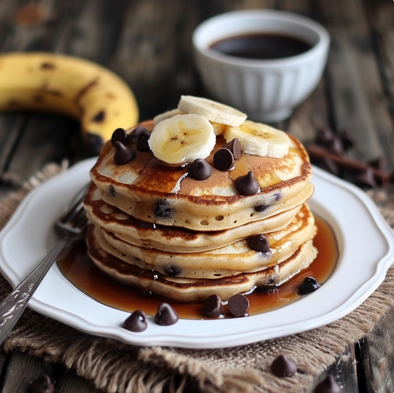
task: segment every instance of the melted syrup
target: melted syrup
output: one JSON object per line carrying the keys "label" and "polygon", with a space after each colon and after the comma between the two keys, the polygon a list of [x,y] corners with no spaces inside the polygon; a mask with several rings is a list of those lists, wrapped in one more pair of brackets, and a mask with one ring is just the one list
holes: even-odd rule
{"label": "melted syrup", "polygon": [[[63,275],[75,286],[83,292],[97,301],[109,306],[126,311],[131,312],[137,309],[142,310],[148,315],[154,315],[159,304],[165,301],[171,304],[181,318],[194,319],[209,319],[201,315],[201,303],[179,303],[154,295],[145,293],[139,289],[122,284],[108,276],[96,268],[88,256],[84,240],[80,240],[64,251],[58,259],[57,264]],[[255,289],[248,297],[250,302],[249,315],[253,315],[282,307],[296,301],[302,297],[297,294],[297,288],[305,276],[313,276],[321,285],[329,278],[335,268],[339,253],[334,233],[328,223],[320,218],[315,216],[318,232],[314,240],[314,244],[318,250],[318,255],[315,261],[306,269],[278,288],[272,289]]]}

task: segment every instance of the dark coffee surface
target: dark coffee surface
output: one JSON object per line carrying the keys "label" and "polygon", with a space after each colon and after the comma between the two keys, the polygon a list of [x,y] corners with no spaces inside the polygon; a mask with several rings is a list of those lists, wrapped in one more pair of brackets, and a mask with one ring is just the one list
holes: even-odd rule
{"label": "dark coffee surface", "polygon": [[249,34],[231,37],[218,41],[211,45],[210,48],[227,55],[237,57],[243,58],[268,60],[269,59],[280,59],[299,55],[311,49],[311,45],[295,37],[287,35],[270,33],[257,33],[253,34]]}

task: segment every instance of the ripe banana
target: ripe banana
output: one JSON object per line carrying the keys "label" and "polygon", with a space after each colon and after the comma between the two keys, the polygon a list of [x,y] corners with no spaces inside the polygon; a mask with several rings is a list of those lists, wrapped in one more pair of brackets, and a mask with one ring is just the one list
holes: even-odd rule
{"label": "ripe banana", "polygon": [[214,101],[203,98],[191,96],[181,96],[178,106],[179,110],[184,112],[197,114],[203,116],[212,122],[233,126],[239,126],[244,122],[247,116],[243,113],[231,107]]}
{"label": "ripe banana", "polygon": [[289,147],[289,138],[285,132],[273,128],[261,123],[257,123],[247,120],[238,127],[227,127],[224,136],[226,142],[229,142],[235,138],[239,139],[241,143],[241,148],[243,152],[251,155],[266,156],[276,158],[284,157],[288,153]]}
{"label": "ripe banana", "polygon": [[154,117],[154,126],[163,120],[164,120],[168,119],[176,115],[183,114],[185,114],[185,112],[183,112],[178,109],[174,109],[167,111],[158,115]]}
{"label": "ripe banana", "polygon": [[57,54],[34,52],[4,54],[0,56],[0,110],[7,111],[23,111],[28,110],[53,112],[70,116],[80,121],[82,134],[92,154],[98,154],[103,143],[111,138],[113,131],[118,128],[129,129],[138,122],[138,108],[134,95],[126,83],[119,77],[109,70],[92,62],[74,57]]}
{"label": "ripe banana", "polygon": [[160,122],[154,126],[149,139],[149,146],[156,158],[168,164],[181,164],[191,162],[198,158],[204,159],[209,156],[215,145],[216,141],[216,137],[211,124],[205,117],[195,114],[183,114],[173,116]]}

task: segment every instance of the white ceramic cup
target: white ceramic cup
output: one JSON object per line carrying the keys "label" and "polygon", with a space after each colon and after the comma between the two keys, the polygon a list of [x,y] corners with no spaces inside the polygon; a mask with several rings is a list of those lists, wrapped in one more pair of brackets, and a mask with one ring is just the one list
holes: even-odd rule
{"label": "white ceramic cup", "polygon": [[[301,103],[316,87],[322,75],[327,60],[330,38],[326,29],[316,22],[303,16],[287,12],[272,10],[243,10],[222,14],[207,20],[198,26],[193,34],[193,42],[196,65],[206,89],[212,97],[221,102],[232,106],[246,113],[251,120],[266,122],[274,122],[284,120],[291,115],[295,107]],[[226,55],[210,48],[213,43],[223,39],[236,36],[261,32],[279,34],[295,37],[310,44],[312,48],[301,54],[286,58],[269,60],[249,59]]]}

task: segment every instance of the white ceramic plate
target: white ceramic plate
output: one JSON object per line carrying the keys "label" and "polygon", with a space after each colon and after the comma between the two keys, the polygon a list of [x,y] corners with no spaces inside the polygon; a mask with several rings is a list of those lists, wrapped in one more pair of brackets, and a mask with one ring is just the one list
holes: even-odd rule
{"label": "white ceramic plate", "polygon": [[[88,333],[115,338],[135,345],[163,345],[193,348],[209,348],[235,346],[297,333],[327,324],[344,316],[361,304],[380,284],[394,259],[394,235],[371,200],[360,190],[314,167],[313,182],[315,186],[315,192],[309,204],[311,208],[330,224],[334,230],[339,245],[340,257],[334,273],[319,290],[285,307],[251,317],[215,320],[180,320],[177,324],[165,327],[156,325],[148,316],[148,329],[141,333],[129,332],[120,326],[129,314],[106,306],[85,295],[62,276],[56,265],[52,267],[31,300],[30,308]],[[92,159],[78,164],[66,172],[46,182],[28,195],[0,234],[0,269],[12,285],[18,284],[46,254],[55,243],[56,239],[53,229],[53,224],[75,192],[89,180],[89,170],[96,160]]]}

